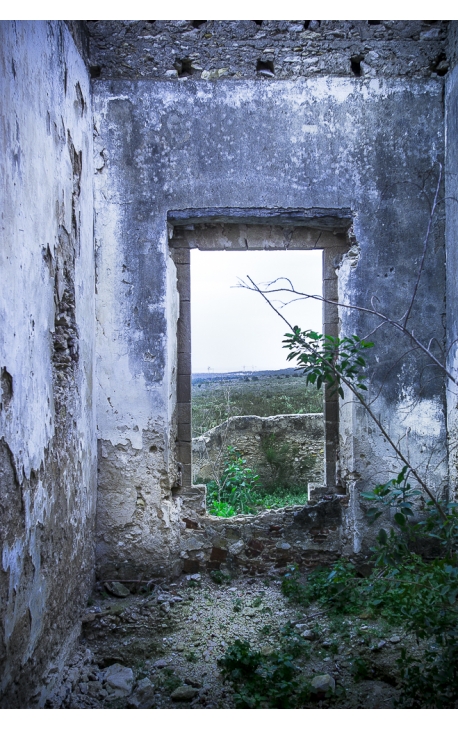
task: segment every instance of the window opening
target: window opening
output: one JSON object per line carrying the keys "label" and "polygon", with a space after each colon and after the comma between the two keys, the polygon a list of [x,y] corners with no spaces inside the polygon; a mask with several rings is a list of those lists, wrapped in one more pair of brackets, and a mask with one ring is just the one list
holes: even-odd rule
{"label": "window opening", "polygon": [[[307,503],[308,483],[323,483],[324,449],[323,391],[306,385],[303,375],[286,361],[288,352],[281,345],[288,327],[258,294],[237,286],[237,278],[248,274],[258,283],[273,282],[279,275],[286,277],[276,285],[288,286],[288,278],[297,290],[322,295],[322,251],[201,251],[195,248],[191,253],[192,408],[193,464],[193,482],[207,484],[207,509],[213,515],[224,517]],[[275,295],[272,299],[291,323],[300,325],[302,329],[322,330],[321,301],[290,301],[298,297],[284,293]],[[281,301],[290,303],[281,310]]]}
{"label": "window opening", "polygon": [[[177,457],[181,474],[182,489],[192,489],[192,451],[191,390],[201,394],[215,374],[207,368],[217,368],[216,361],[204,366],[195,364],[195,369],[203,371],[200,386],[196,378],[192,387],[191,348],[191,256],[226,256],[226,262],[237,252],[243,252],[248,256],[257,253],[275,256],[275,249],[281,249],[286,256],[298,252],[307,255],[307,250],[316,249],[312,253],[323,257],[322,284],[324,297],[335,301],[337,297],[336,261],[348,248],[346,233],[352,219],[340,210],[338,218],[318,208],[316,218],[309,215],[310,227],[300,225],[304,212],[279,209],[278,215],[262,209],[246,212],[241,209],[224,209],[220,211],[211,209],[207,218],[200,210],[170,211],[169,216],[172,255],[176,265],[178,289],[180,300],[180,316],[178,322],[177,415],[178,425]],[[312,485],[327,493],[339,491],[337,468],[338,464],[338,399],[325,391],[323,418],[324,424],[324,469],[321,483]],[[262,364],[249,359],[238,370],[237,382],[254,389],[261,383],[258,371]],[[324,303],[322,309],[323,330],[325,334],[338,335],[338,315],[336,306]],[[256,435],[264,438],[263,448],[271,462],[271,468],[285,471],[275,452],[278,443],[261,432]],[[292,371],[281,374],[285,385],[295,384],[299,377]],[[248,468],[235,459],[224,468]],[[256,293],[243,292],[253,298],[249,306],[253,308]],[[307,327],[306,323],[299,317],[298,326]],[[194,433],[200,427],[195,418]],[[254,216],[260,223],[251,225]],[[317,224],[322,225],[324,230],[317,230]],[[287,327],[282,325],[282,336]],[[220,383],[223,389],[229,384]],[[236,364],[225,367],[230,370]],[[292,460],[298,457],[290,453]],[[212,331],[207,335],[211,341]],[[279,225],[270,225],[278,220]],[[198,465],[194,463],[194,474]],[[223,418],[226,412],[221,408]]]}

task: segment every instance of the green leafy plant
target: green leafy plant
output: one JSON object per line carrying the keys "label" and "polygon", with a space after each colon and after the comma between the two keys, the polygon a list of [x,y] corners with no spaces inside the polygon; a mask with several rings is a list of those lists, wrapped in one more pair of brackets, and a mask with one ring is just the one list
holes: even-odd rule
{"label": "green leafy plant", "polygon": [[355,387],[361,390],[367,390],[365,383],[366,376],[363,371],[367,364],[363,354],[368,349],[373,347],[374,343],[363,340],[356,335],[342,338],[320,334],[312,330],[302,330],[295,325],[290,333],[285,334],[284,347],[291,350],[287,357],[289,361],[296,360],[298,367],[303,370],[308,384],[312,384],[320,389],[325,382],[329,387],[329,394],[337,391],[343,399],[342,376]]}
{"label": "green leafy plant", "polygon": [[222,516],[231,516],[237,513],[249,513],[253,511],[252,505],[252,493],[259,481],[259,476],[253,470],[246,466],[246,459],[230,445],[227,449],[228,454],[225,462],[221,479],[217,482],[213,480],[207,484],[207,495],[213,506],[208,512]]}
{"label": "green leafy plant", "polygon": [[290,479],[293,468],[293,462],[297,455],[299,449],[287,442],[279,443],[276,434],[268,434],[261,437],[261,448],[265,458],[272,471],[274,483],[280,487],[284,487]]}
{"label": "green leafy plant", "polygon": [[[384,620],[389,624],[401,626],[420,643],[416,654],[403,649],[399,660],[401,704],[406,707],[453,707],[458,697],[458,567],[445,556],[431,560],[424,560],[420,555],[410,552],[401,555],[394,566],[384,561],[381,568],[365,579],[360,577],[353,566],[341,560],[330,571],[321,569],[313,572],[304,580],[296,566],[292,566],[283,579],[282,590],[291,600],[306,606],[314,601],[324,607],[329,615],[362,615]],[[355,678],[364,678],[364,668],[357,657],[351,661]],[[382,545],[378,549],[383,550],[386,546]]]}
{"label": "green leafy plant", "polygon": [[210,577],[213,582],[219,585],[225,583],[229,583],[232,579],[230,574],[220,570],[214,570],[210,572]]}
{"label": "green leafy plant", "polygon": [[188,662],[192,663],[196,663],[198,660],[198,658],[195,652],[195,651],[192,650],[186,653],[185,654],[185,658]]}
{"label": "green leafy plant", "polygon": [[388,513],[393,517],[394,526],[388,532],[382,528],[378,533],[376,545],[371,548],[377,565],[395,565],[406,556],[428,543],[435,548],[436,556],[441,553],[453,562],[456,558],[458,543],[458,505],[444,500],[435,501],[429,500],[425,503],[422,493],[419,489],[412,487],[408,481],[409,471],[406,465],[398,475],[384,484],[378,485],[370,492],[362,492],[360,497],[376,503],[365,513],[372,523]]}
{"label": "green leafy plant", "polygon": [[299,674],[293,663],[293,658],[290,654],[280,651],[276,651],[266,657],[260,652],[253,650],[247,641],[236,640],[226,651],[224,656],[218,661],[224,679],[231,682],[234,692],[234,700],[237,708],[291,708],[300,707],[309,697],[310,689],[307,683]]}
{"label": "green leafy plant", "polygon": [[[237,513],[233,506],[226,502],[222,502],[215,500],[211,501],[211,506],[208,510],[209,514],[212,514],[219,517],[228,518],[236,515]],[[209,484],[212,485],[212,483]]]}
{"label": "green leafy plant", "polygon": [[282,581],[282,591],[284,595],[300,605],[308,606],[315,601],[327,606],[331,612],[355,613],[359,611],[363,604],[356,589],[358,582],[355,566],[343,559],[335,564],[332,570],[321,568],[312,571],[304,583],[297,566],[290,566]]}
{"label": "green leafy plant", "polygon": [[155,683],[158,688],[163,688],[168,692],[172,692],[178,687],[182,684],[182,680],[175,674],[174,670],[168,667],[165,667],[158,672],[155,676]]}
{"label": "green leafy plant", "polygon": [[370,670],[368,666],[366,661],[360,656],[356,656],[351,659],[350,664],[350,671],[355,681],[359,681],[364,680],[368,678],[370,674]]}

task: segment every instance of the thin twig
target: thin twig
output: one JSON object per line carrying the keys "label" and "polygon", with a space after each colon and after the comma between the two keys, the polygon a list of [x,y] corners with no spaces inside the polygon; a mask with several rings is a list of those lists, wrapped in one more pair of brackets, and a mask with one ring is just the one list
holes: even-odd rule
{"label": "thin twig", "polygon": [[[247,277],[255,288],[249,287],[241,280],[238,286],[252,291],[256,291],[260,293],[272,294],[280,292],[285,292],[298,294],[301,299],[313,299],[346,309],[359,311],[380,318],[383,322],[392,326],[398,331],[410,338],[413,343],[439,367],[442,371],[454,384],[458,385],[458,378],[451,373],[415,335],[415,334],[398,321],[390,318],[377,310],[355,305],[341,303],[327,298],[320,295],[312,295],[294,290],[280,288],[265,292],[255,285],[251,278]],[[279,315],[278,310],[274,309]],[[405,319],[404,315],[401,319]]]}

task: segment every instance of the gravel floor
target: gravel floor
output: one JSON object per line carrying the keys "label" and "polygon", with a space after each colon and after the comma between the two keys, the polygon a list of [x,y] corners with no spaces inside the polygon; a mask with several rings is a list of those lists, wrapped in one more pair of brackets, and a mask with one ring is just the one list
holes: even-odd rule
{"label": "gravel floor", "polygon": [[[344,643],[332,623],[316,606],[300,611],[281,594],[281,580],[265,578],[240,578],[221,585],[216,584],[206,575],[180,577],[174,582],[157,584],[147,593],[115,597],[102,586],[95,592],[83,620],[83,631],[78,650],[65,670],[63,682],[53,692],[46,706],[55,708],[233,708],[231,686],[223,683],[217,661],[235,639],[248,640],[253,648],[267,654],[278,647],[284,626],[293,627],[292,637],[306,637],[310,647],[309,656],[297,659],[298,668],[310,681],[315,675],[329,674],[336,681],[336,693],[331,700],[317,700],[311,706],[357,708],[391,708],[397,695],[395,662],[405,638],[374,623],[355,618],[346,622],[346,638]],[[356,655],[370,667],[370,678],[354,681],[354,659]]]}

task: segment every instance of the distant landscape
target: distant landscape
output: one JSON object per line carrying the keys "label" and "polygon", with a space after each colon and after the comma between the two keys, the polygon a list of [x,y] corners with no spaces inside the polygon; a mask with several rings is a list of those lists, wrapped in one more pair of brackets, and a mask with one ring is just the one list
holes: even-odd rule
{"label": "distant landscape", "polygon": [[192,436],[196,437],[225,421],[231,416],[254,415],[265,417],[282,414],[319,413],[323,412],[323,394],[314,387],[307,386],[301,372],[291,368],[279,370],[267,370],[251,372],[213,373],[197,373],[192,375]]}

